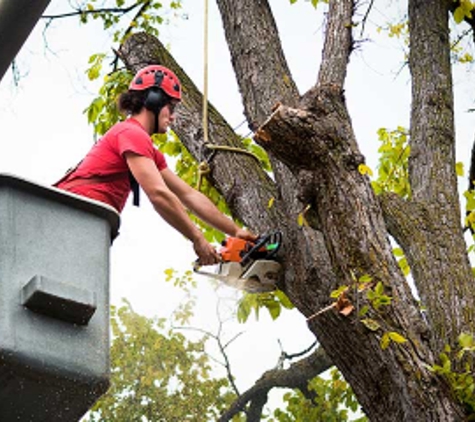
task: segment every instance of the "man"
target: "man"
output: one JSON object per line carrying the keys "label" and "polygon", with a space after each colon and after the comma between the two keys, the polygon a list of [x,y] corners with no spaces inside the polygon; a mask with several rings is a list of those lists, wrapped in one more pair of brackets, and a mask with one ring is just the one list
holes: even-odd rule
{"label": "man", "polygon": [[202,233],[192,222],[185,211],[185,207],[202,220],[228,235],[253,241],[257,237],[248,231],[241,229],[230,219],[221,213],[207,197],[184,182],[168,168],[163,154],[154,147],[150,136],[154,133],[165,133],[175,118],[175,108],[181,99],[181,88],[179,80],[172,71],[162,66],[150,65],[138,71],[131,83],[128,90],[119,97],[119,108],[129,116],[126,120],[115,125],[94,145],[82,162],[55,185],[62,189],[107,203],[121,212],[134,183],[138,183],[149,198],[155,209],[167,222],[192,242],[200,264],[209,265],[219,262],[219,256],[211,244],[206,241]]}

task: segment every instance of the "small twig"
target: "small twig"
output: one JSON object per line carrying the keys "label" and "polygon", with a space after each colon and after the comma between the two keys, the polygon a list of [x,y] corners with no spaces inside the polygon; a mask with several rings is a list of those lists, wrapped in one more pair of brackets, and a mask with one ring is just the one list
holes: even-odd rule
{"label": "small twig", "polygon": [[336,307],[337,303],[338,302],[335,302],[330,305],[313,314],[307,318],[307,322],[309,322],[317,317],[322,314]]}
{"label": "small twig", "polygon": [[135,3],[128,7],[124,8],[101,8],[89,10],[90,9],[84,9],[76,8],[75,11],[61,14],[53,15],[45,15],[41,16],[42,19],[46,19],[50,20],[67,18],[76,16],[81,15],[85,15],[97,13],[106,13],[125,14],[138,7],[139,3]]}
{"label": "small twig", "polygon": [[361,32],[360,33],[360,37],[362,37],[363,36],[366,23],[372,8],[374,4],[374,0],[371,0],[368,8],[361,22],[362,22]]}
{"label": "small twig", "polygon": [[318,343],[316,342],[318,341],[314,341],[309,347],[304,350],[303,351],[292,354],[288,354],[284,352],[285,358],[290,360],[296,358],[300,357],[306,354],[316,347]]}

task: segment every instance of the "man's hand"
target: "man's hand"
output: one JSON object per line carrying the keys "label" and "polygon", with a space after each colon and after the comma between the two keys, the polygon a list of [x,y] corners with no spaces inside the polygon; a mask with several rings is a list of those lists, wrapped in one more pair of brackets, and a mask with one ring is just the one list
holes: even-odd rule
{"label": "man's hand", "polygon": [[193,241],[193,246],[196,253],[198,257],[198,261],[199,265],[211,265],[216,264],[220,262],[220,257],[219,255],[211,244],[207,242],[205,238],[202,236]]}
{"label": "man's hand", "polygon": [[235,237],[245,240],[249,241],[254,242],[257,240],[258,236],[251,232],[247,230],[243,229],[238,229],[235,234]]}

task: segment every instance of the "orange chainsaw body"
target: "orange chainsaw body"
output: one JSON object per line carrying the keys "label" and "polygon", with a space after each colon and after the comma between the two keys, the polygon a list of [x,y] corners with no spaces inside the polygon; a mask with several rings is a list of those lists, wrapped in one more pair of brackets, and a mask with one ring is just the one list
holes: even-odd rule
{"label": "orange chainsaw body", "polygon": [[239,238],[231,237],[227,237],[222,243],[222,247],[219,251],[221,257],[224,262],[241,262],[243,256],[253,245],[253,243]]}

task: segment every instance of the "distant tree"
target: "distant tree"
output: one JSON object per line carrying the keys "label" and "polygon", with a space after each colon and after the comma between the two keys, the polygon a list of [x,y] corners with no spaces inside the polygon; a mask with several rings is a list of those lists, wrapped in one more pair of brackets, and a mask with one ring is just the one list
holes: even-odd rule
{"label": "distant tree", "polygon": [[163,421],[182,421],[205,422],[218,419],[219,415],[229,406],[234,397],[226,378],[216,378],[211,375],[211,363],[204,349],[205,340],[191,341],[178,331],[169,328],[165,319],[147,318],[134,312],[126,301],[122,307],[112,307],[111,314],[113,341],[111,349],[111,386],[107,394],[98,401],[86,419],[86,421]]}

